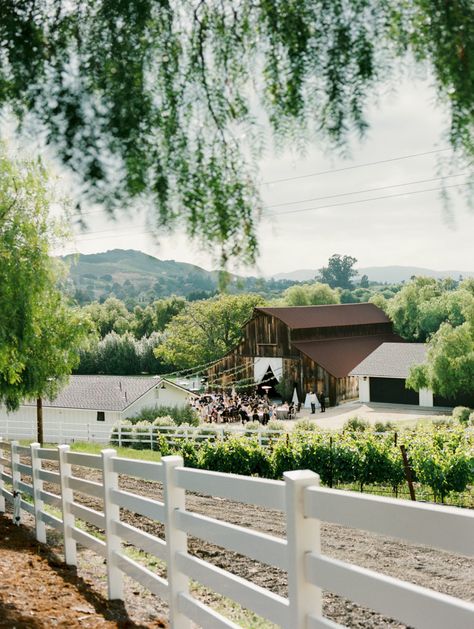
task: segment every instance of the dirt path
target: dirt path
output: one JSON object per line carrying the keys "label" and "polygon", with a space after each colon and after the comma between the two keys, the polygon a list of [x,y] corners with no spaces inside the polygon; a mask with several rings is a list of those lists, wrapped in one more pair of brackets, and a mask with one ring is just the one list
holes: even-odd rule
{"label": "dirt path", "polygon": [[77,573],[75,569],[67,567],[51,549],[36,542],[31,529],[24,526],[14,526],[9,515],[0,515],[0,627],[7,629],[49,629],[53,627],[103,629],[121,628],[126,629],[144,629],[167,626],[164,620],[145,620],[144,614],[140,619],[139,608],[130,608],[130,617],[125,605],[118,601],[109,601],[105,598],[102,587],[97,590],[97,583]]}
{"label": "dirt path", "polygon": [[[21,587],[30,587],[25,594],[18,595],[18,599],[27,599],[25,604],[15,599],[12,604],[23,620],[31,609],[27,601],[33,597],[44,618],[49,614],[56,619],[56,626],[107,627],[163,627],[159,619],[167,616],[167,605],[129,579],[125,580],[125,604],[116,606],[106,601],[105,567],[102,559],[86,549],[80,549],[78,577],[58,561],[57,557],[51,561],[44,553],[36,555],[38,545],[30,538],[27,555],[20,551],[22,547],[15,540],[20,531],[11,525],[14,531],[6,536],[11,539],[4,541],[0,530],[0,569],[3,574],[13,560],[8,554],[12,543],[16,561],[22,574]],[[465,557],[434,550],[426,547],[404,544],[396,540],[324,523],[322,531],[322,553],[467,600],[474,600],[474,563]],[[281,513],[207,496],[188,494],[187,506],[190,510],[246,527],[253,528],[277,536],[285,536],[285,521]],[[287,594],[286,573],[195,538],[189,538],[189,552],[283,596]],[[326,592],[323,601],[325,615],[343,625],[359,629],[402,628],[403,624]],[[120,484],[122,489],[161,500],[161,488],[159,484],[121,476]],[[121,517],[124,521],[159,537],[163,536],[162,524],[123,510]],[[219,596],[201,588],[193,591],[194,595],[212,605],[223,605]],[[11,592],[15,593],[17,579],[12,577],[7,588],[0,589],[0,605],[6,606]],[[102,624],[95,621],[95,617],[77,610],[76,616],[63,616],[61,610],[68,614],[84,605],[93,610]],[[43,589],[49,578],[56,597],[65,584],[69,586],[59,600]],[[74,475],[85,475],[92,480],[100,480],[96,472],[76,468]],[[102,509],[100,502],[85,496],[80,502],[98,510]],[[17,627],[50,627],[55,625],[50,622],[46,624],[16,624]],[[164,566],[157,562],[150,568],[164,576]],[[51,577],[41,576],[38,568],[51,570]],[[70,596],[86,597],[80,603]],[[0,620],[0,627],[12,627],[14,623],[2,625]],[[3,610],[0,606],[0,619]]]}

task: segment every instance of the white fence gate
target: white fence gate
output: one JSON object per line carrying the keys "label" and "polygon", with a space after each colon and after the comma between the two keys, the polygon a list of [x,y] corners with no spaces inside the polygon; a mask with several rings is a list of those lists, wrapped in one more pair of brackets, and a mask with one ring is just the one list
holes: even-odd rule
{"label": "white fence gate", "polygon": [[[474,604],[323,555],[320,549],[320,522],[325,521],[399,538],[470,556],[474,555],[474,511],[410,502],[321,488],[318,475],[308,471],[286,472],[284,482],[184,468],[180,456],[164,457],[160,464],[117,457],[114,450],[104,450],[100,456],[71,452],[67,444],[48,450],[34,443],[30,447],[0,441],[0,511],[5,511],[5,499],[13,503],[16,491],[30,497],[30,501],[21,499],[21,508],[35,517],[37,541],[46,542],[46,526],[53,527],[63,533],[65,562],[76,565],[76,545],[80,543],[106,558],[109,599],[120,599],[123,595],[123,574],[128,575],[169,603],[171,625],[176,629],[189,629],[192,621],[206,629],[237,627],[234,623],[195,598],[189,591],[190,578],[280,626],[290,629],[316,629],[341,627],[322,615],[322,590],[327,590],[412,626],[429,629],[471,629],[474,625]],[[186,510],[185,498],[187,490],[281,511],[287,515],[287,537],[282,539]],[[288,598],[284,598],[190,554],[187,543],[188,534],[286,571],[288,575]],[[164,495],[162,502],[119,489],[119,474],[163,483]],[[163,523],[166,528],[163,540],[120,520],[120,507]],[[166,562],[167,580],[127,556],[123,548],[123,541]],[[73,465],[100,470],[102,483],[81,479],[73,474]],[[98,511],[82,505],[75,498],[76,492],[103,499],[103,511]],[[78,519],[105,531],[105,542],[77,526]],[[44,482],[57,486],[56,493],[44,490]],[[57,471],[44,469],[44,461],[57,466]],[[60,517],[48,510],[48,506],[55,508]]]}

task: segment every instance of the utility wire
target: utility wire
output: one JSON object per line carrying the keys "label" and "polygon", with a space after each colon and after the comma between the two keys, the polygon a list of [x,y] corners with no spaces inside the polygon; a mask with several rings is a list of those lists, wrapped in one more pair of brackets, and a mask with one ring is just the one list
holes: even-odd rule
{"label": "utility wire", "polygon": [[460,184],[453,184],[448,186],[436,188],[429,188],[416,191],[395,194],[393,195],[386,195],[341,203],[332,204],[308,208],[299,209],[273,213],[265,213],[266,216],[276,217],[287,214],[293,214],[311,211],[351,205],[374,201],[405,196],[409,196],[434,191],[440,191],[451,188],[456,188],[465,186],[470,184],[468,182]]}
{"label": "utility wire", "polygon": [[459,174],[448,175],[427,179],[407,181],[409,182],[395,184],[378,187],[369,188],[348,192],[310,198],[294,201],[271,204],[266,206],[266,209],[303,203],[307,202],[323,200],[359,194],[384,190],[386,189],[397,188],[412,185],[442,180],[466,175],[468,173],[457,173]]}
{"label": "utility wire", "polygon": [[370,162],[333,169],[311,173],[308,174],[270,180],[263,182],[263,185],[267,185],[271,184],[280,183],[307,178],[351,170],[387,163],[404,160],[426,155],[434,154],[451,150],[451,148],[446,148],[412,154]]}

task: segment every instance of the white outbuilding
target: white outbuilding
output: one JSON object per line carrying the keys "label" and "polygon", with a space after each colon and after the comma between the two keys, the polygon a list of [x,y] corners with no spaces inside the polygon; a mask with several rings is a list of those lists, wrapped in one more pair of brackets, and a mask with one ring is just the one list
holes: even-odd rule
{"label": "white outbuilding", "polygon": [[378,347],[351,371],[349,375],[359,377],[359,400],[363,402],[373,402],[418,405],[422,407],[447,406],[446,401],[436,398],[430,389],[422,389],[418,392],[407,388],[406,383],[411,367],[425,363],[428,345],[420,343],[407,343],[385,342]]}
{"label": "white outbuilding", "polygon": [[[147,376],[72,375],[69,382],[54,400],[43,399],[43,424],[45,441],[66,441],[88,439],[94,436],[109,435],[111,426],[122,420],[135,416],[145,407],[155,407],[172,406],[183,407],[188,404],[195,394],[175,383],[157,376],[153,377]],[[25,401],[17,411],[9,413],[4,406],[0,406],[0,437],[11,439],[28,439],[36,434],[36,401]]]}

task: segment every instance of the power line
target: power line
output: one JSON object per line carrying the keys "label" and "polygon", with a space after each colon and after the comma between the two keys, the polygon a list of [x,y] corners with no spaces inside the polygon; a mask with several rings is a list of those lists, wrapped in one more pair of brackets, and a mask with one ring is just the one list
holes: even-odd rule
{"label": "power line", "polygon": [[341,203],[332,204],[308,208],[294,210],[290,210],[271,214],[271,216],[276,217],[287,214],[294,214],[323,209],[327,209],[335,207],[339,207],[385,199],[394,198],[419,194],[427,192],[440,191],[451,188],[463,187],[470,184],[468,182],[460,184],[453,184],[448,186],[436,188],[429,188],[421,190],[401,193],[390,195],[385,195]]}
{"label": "power line", "polygon": [[434,178],[419,180],[413,180],[408,182],[371,188],[368,188],[355,191],[317,197],[308,198],[303,200],[286,202],[267,205],[266,208],[271,208],[298,204],[306,202],[322,200],[347,196],[369,192],[379,191],[392,188],[396,188],[405,186],[442,180],[466,175],[468,173],[458,173],[458,174],[442,176]]}
{"label": "power line", "polygon": [[[335,207],[339,207],[378,200],[408,196],[428,192],[437,191],[469,185],[468,182],[460,184],[455,184],[443,187],[429,188],[415,191],[405,192],[389,195],[385,195],[345,202],[314,207],[273,213],[264,211],[264,215],[276,217],[282,215],[330,208]],[[102,230],[89,232],[89,234],[104,234],[112,231],[112,235],[106,236],[107,239],[119,238],[130,234],[139,235],[149,235],[154,233],[150,230],[142,230],[140,231],[128,230],[117,233],[112,229]],[[102,235],[96,236],[91,236],[87,235],[83,236],[79,234],[75,236],[82,242],[104,238]],[[461,175],[452,175],[456,177]],[[341,196],[344,196],[344,192]],[[340,195],[334,195],[335,197]]]}
{"label": "power line", "polygon": [[263,185],[267,185],[271,184],[280,183],[307,178],[351,170],[361,168],[412,158],[427,155],[434,154],[451,150],[451,148],[445,148],[424,152],[418,153],[380,160],[350,166],[311,173],[303,175],[289,177],[276,179],[263,182]]}

